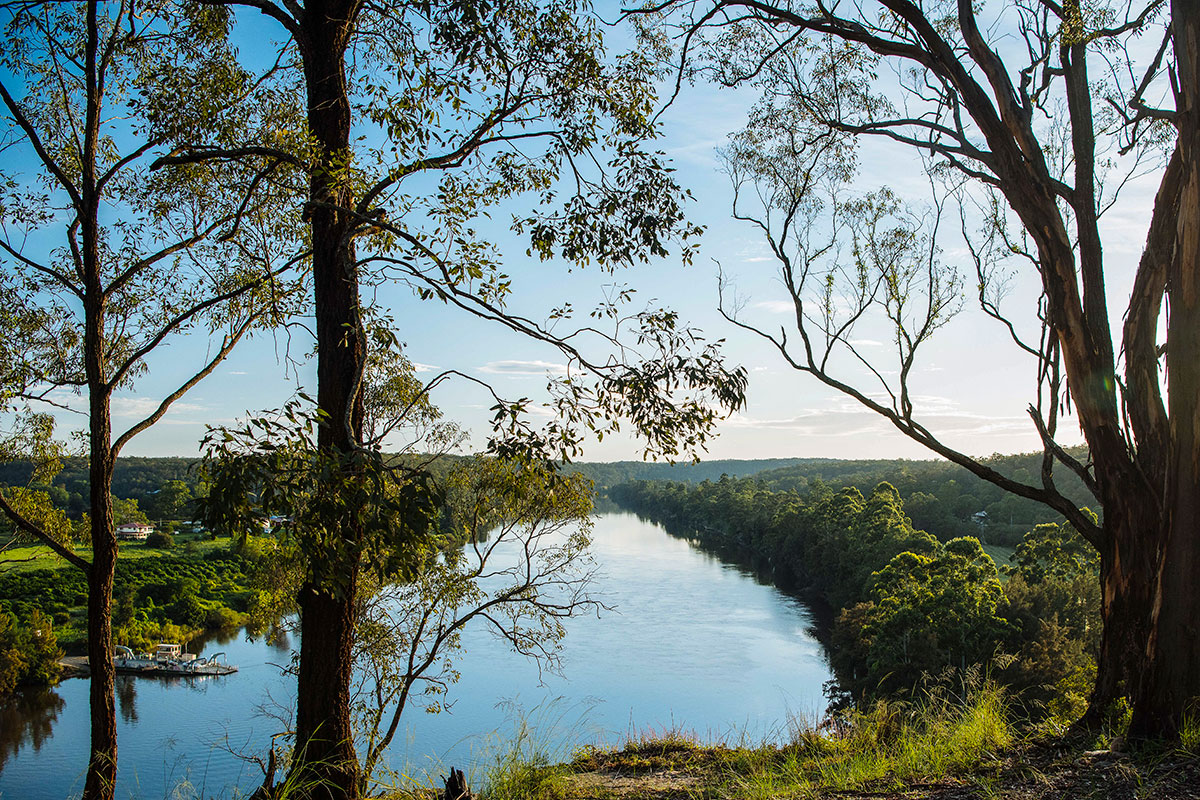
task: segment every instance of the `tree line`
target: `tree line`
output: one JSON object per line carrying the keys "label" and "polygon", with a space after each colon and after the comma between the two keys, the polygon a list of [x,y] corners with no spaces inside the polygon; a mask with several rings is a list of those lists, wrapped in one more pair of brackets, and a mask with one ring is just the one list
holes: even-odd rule
{"label": "tree line", "polygon": [[[854,486],[867,495],[881,480],[891,483],[904,499],[906,512],[918,528],[938,532],[939,537],[975,535],[987,542],[1015,546],[1025,531],[1040,523],[1061,521],[1061,515],[1037,502],[1011,494],[951,462],[903,459],[872,459],[793,458],[787,459],[705,460],[697,463],[617,462],[577,462],[561,465],[566,472],[577,473],[592,481],[601,496],[611,487],[637,480],[665,480],[689,483],[752,475],[773,490],[803,490],[815,481],[837,486]],[[170,457],[120,457],[116,463],[112,491],[115,499],[136,501],[140,512],[151,520],[191,518],[191,500],[207,493],[197,459]],[[67,457],[51,485],[33,487],[49,493],[52,503],[76,519],[86,510],[88,483],[86,459]],[[996,455],[986,460],[999,472],[1025,482],[1041,469],[1040,454]],[[0,463],[0,485],[26,486],[36,467],[30,460]],[[1062,478],[1062,491],[1082,502],[1088,490],[1073,473]],[[449,454],[430,465],[435,477],[443,477],[458,457]],[[1081,448],[1072,448],[1073,457],[1086,462],[1086,452]],[[132,509],[118,509],[118,521],[124,521]],[[988,516],[981,522],[975,515],[982,510]]]}
{"label": "tree line", "polygon": [[825,641],[837,681],[831,699],[841,704],[909,696],[946,672],[982,667],[1009,690],[1031,719],[1070,724],[1086,710],[1100,640],[1098,558],[1071,527],[1047,522],[1026,533],[1009,563],[998,566],[974,537],[939,538],[914,526],[895,487],[881,482],[866,496],[853,486],[835,491],[820,482],[805,492],[771,490],[762,480],[726,478],[693,486],[668,482],[633,482],[609,490],[615,501],[666,526],[669,532],[770,568],[774,580],[787,588],[813,591],[835,610],[835,622]]}

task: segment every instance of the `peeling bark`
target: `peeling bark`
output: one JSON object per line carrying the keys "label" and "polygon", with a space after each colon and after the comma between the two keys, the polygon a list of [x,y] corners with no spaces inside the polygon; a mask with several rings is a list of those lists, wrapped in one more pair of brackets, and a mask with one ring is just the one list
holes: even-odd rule
{"label": "peeling bark", "polygon": [[1177,70],[1176,106],[1179,154],[1182,164],[1180,197],[1177,209],[1176,252],[1167,271],[1167,291],[1169,307],[1167,365],[1170,436],[1165,497],[1165,530],[1154,597],[1152,626],[1147,647],[1149,664],[1135,701],[1131,730],[1134,735],[1175,737],[1188,713],[1196,714],[1200,696],[1200,544],[1200,8],[1186,0],[1172,2],[1172,21]]}

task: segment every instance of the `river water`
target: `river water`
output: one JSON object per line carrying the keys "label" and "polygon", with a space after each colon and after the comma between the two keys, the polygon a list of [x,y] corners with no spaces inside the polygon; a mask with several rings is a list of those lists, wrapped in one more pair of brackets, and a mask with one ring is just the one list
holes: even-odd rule
{"label": "river water", "polygon": [[[614,611],[569,621],[561,675],[543,673],[482,630],[467,633],[458,666],[463,678],[449,690],[450,710],[433,716],[414,709],[389,752],[389,767],[429,781],[452,766],[466,767],[477,779],[523,720],[554,757],[563,758],[582,743],[616,744],[630,735],[678,730],[706,739],[771,739],[785,736],[793,719],[816,717],[824,706],[821,686],[830,676],[822,648],[812,635],[813,615],[803,603],[757,580],[753,573],[722,561],[634,515],[615,513],[597,517],[592,548],[600,571],[597,589]],[[206,656],[223,649],[240,671],[228,677],[179,680],[118,676],[119,758],[118,800],[234,797],[250,791],[263,779],[257,766],[246,758],[266,752],[272,733],[282,729],[278,714],[294,702],[294,684],[280,672],[295,642],[248,641],[238,634],[205,645]],[[4,800],[60,800],[80,794],[88,749],[88,684],[73,678],[51,690],[21,695],[0,707],[0,797]]]}

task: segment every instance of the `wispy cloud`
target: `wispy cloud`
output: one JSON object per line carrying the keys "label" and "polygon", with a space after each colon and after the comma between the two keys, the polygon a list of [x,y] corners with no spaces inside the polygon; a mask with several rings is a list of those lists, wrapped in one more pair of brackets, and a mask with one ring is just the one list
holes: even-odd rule
{"label": "wispy cloud", "polygon": [[231,375],[242,376],[249,374],[247,371],[235,370],[231,370],[227,373]]}
{"label": "wispy cloud", "polygon": [[686,162],[711,168],[717,165],[716,149],[724,142],[720,139],[703,138],[689,143],[667,149],[666,153],[674,162]]}
{"label": "wispy cloud", "polygon": [[[159,399],[146,397],[117,396],[112,398],[112,416],[122,418],[139,418],[147,416],[155,411],[161,402]],[[177,402],[171,405],[169,414],[191,413],[204,412],[210,410],[206,406],[194,403]]]}
{"label": "wispy cloud", "polygon": [[762,309],[774,314],[790,314],[795,312],[795,305],[789,301],[761,301],[754,304],[754,307]]}
{"label": "wispy cloud", "polygon": [[[893,433],[894,429],[889,422],[867,409],[857,406],[851,401],[844,401],[831,408],[819,409],[803,409],[791,417],[762,419],[739,414],[729,418],[724,424],[739,429],[786,431],[806,436],[835,437],[849,437]],[[1027,417],[986,415],[961,411],[951,399],[931,396],[914,396],[915,418],[939,436],[1008,436],[1029,434],[1031,429]]]}
{"label": "wispy cloud", "polygon": [[516,376],[543,376],[547,374],[561,374],[566,372],[566,367],[561,364],[538,360],[500,360],[491,362],[479,367],[479,371],[489,374],[494,374]]}
{"label": "wispy cloud", "polygon": [[425,373],[438,371],[438,367],[434,365],[431,365],[418,362],[412,362],[412,365],[416,373]]}

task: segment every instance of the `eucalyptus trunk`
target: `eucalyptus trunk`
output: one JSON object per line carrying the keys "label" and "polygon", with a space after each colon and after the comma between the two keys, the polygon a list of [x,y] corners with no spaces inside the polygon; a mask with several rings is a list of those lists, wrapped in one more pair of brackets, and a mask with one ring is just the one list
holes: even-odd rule
{"label": "eucalyptus trunk", "polygon": [[1163,500],[1165,521],[1147,650],[1149,665],[1134,702],[1133,734],[1177,736],[1189,713],[1194,720],[1200,711],[1200,568],[1200,9],[1191,0],[1175,0],[1172,4],[1172,32],[1177,73],[1175,97],[1178,152],[1182,163],[1181,192],[1174,215],[1177,233],[1174,256],[1169,262],[1166,284],[1169,310],[1166,360],[1169,390],[1168,409],[1171,425]]}
{"label": "eucalyptus trunk", "polygon": [[[363,412],[360,380],[365,359],[357,268],[352,237],[354,198],[343,170],[350,153],[350,108],[344,58],[358,3],[348,0],[306,3],[300,17],[298,42],[304,62],[309,132],[318,145],[321,162],[310,174],[310,217],[318,361],[317,403],[325,417],[318,436],[319,450],[344,465],[351,463],[350,455],[361,445]],[[354,745],[350,705],[358,560],[362,532],[351,517],[329,535],[339,538],[336,563],[312,564],[298,595],[302,641],[297,685],[296,754],[293,769],[304,792],[311,797],[347,799],[358,795],[359,767]]]}
{"label": "eucalyptus trunk", "polygon": [[107,345],[105,329],[107,299],[104,291],[100,252],[99,195],[96,172],[103,87],[99,69],[99,30],[97,1],[88,2],[85,71],[85,123],[79,191],[80,207],[81,260],[84,286],[84,368],[89,397],[90,482],[92,558],[88,571],[88,654],[90,673],[90,704],[91,748],[82,800],[113,800],[115,789],[117,762],[117,744],[111,611],[113,583],[118,552],[113,519],[111,489],[115,461],[111,445],[110,387],[107,374]]}
{"label": "eucalyptus trunk", "polygon": [[90,464],[92,561],[87,574],[88,594],[87,647],[90,676],[90,709],[91,747],[83,795],[84,800],[110,800],[114,797],[117,761],[117,733],[114,697],[115,669],[113,659],[112,614],[112,593],[118,549],[115,533],[110,489],[113,475],[113,460],[109,454],[108,439],[108,397],[106,393],[92,402],[92,443]]}
{"label": "eucalyptus trunk", "polygon": [[1115,702],[1132,695],[1146,666],[1146,644],[1149,631],[1152,590],[1156,566],[1155,548],[1146,546],[1160,536],[1157,504],[1146,487],[1130,487],[1118,502],[1105,503],[1106,514],[1103,529],[1104,542],[1100,548],[1100,572],[1102,635],[1097,661],[1097,677],[1082,726],[1095,728],[1104,723]]}

